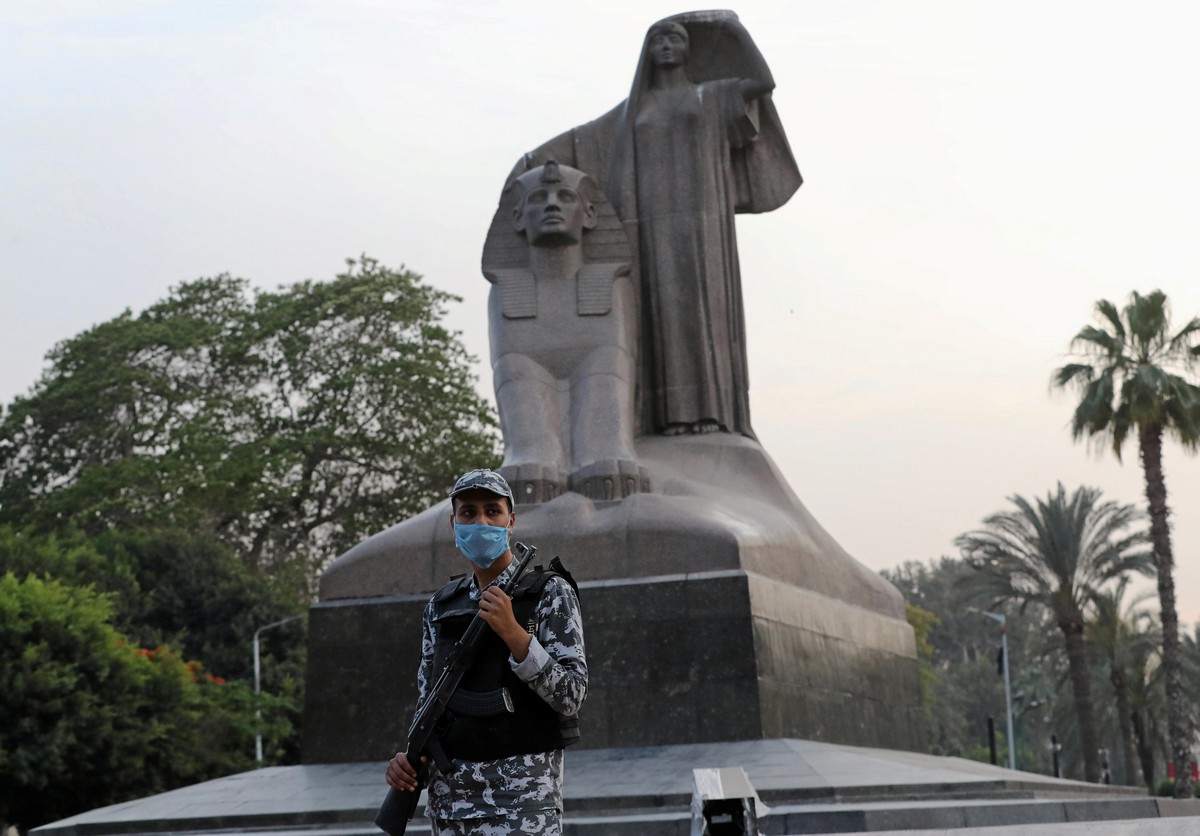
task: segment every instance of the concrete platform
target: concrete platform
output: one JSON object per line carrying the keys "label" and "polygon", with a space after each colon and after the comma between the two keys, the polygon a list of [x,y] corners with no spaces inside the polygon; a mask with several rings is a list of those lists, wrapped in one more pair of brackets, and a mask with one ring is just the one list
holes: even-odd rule
{"label": "concrete platform", "polygon": [[[1171,818],[1200,815],[1200,803],[1149,798],[1141,788],[1107,787],[1014,771],[962,759],[798,740],[772,740],[620,749],[567,751],[565,821],[568,835],[688,836],[693,768],[743,766],[769,811],[759,820],[763,834],[902,832],[910,836],[967,831],[976,836],[1004,833],[1087,833],[1091,836],[1150,836],[1200,833],[1200,818]],[[81,814],[34,830],[36,836],[114,836],[118,834],[231,834],[249,831],[317,836],[364,836],[379,833],[370,823],[385,792],[382,762],[264,768]],[[408,833],[428,833],[426,821],[418,816]]]}

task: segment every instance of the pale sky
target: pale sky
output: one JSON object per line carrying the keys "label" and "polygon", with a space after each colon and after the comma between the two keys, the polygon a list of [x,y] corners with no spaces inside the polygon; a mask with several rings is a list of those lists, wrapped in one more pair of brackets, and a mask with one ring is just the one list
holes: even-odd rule
{"label": "pale sky", "polygon": [[[1043,497],[1057,482],[1101,486],[1108,498],[1145,505],[1135,447],[1122,464],[1072,441],[1067,427],[1073,400],[1048,392],[1048,378],[1100,297],[1122,302],[1131,290],[1163,289],[1173,301],[1178,325],[1200,312],[1200,208],[1199,51],[1200,8],[1191,3],[928,0],[784,2],[750,1],[734,7],[773,68],[776,104],[806,183],[785,207],[767,215],[738,217],[748,328],[753,422],[761,440],[805,505],[852,555],[875,570],[956,553],[951,542],[1018,494]],[[270,287],[307,278],[328,279],[359,253],[422,273],[431,284],[465,297],[449,318],[479,362],[480,388],[491,397],[480,248],[505,176],[519,155],[562,131],[596,117],[626,97],[647,26],[688,7],[652,0],[576,4],[325,0],[209,2],[5,0],[0,18],[0,401],[29,391],[52,345],[128,308],[140,311],[181,281],[228,272]],[[1200,461],[1168,443],[1165,456],[1182,619],[1200,621]]]}

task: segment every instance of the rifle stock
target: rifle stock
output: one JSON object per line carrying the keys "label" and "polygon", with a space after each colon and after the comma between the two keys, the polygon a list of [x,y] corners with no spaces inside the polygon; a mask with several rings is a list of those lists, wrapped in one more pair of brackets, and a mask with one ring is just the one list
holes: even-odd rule
{"label": "rifle stock", "polygon": [[[438,761],[446,759],[434,731],[447,709],[447,704],[469,666],[471,657],[486,624],[477,612],[421,706],[416,711],[409,729],[406,758],[418,768],[419,782],[424,785],[428,771],[420,765],[422,756],[431,755]],[[403,836],[419,802],[420,790],[406,791],[390,788],[374,820],[377,827],[390,836]],[[515,570],[501,588],[507,595],[512,592],[538,548],[518,542],[514,545],[520,553]]]}
{"label": "rifle stock", "polygon": [[375,825],[390,836],[403,836],[409,822],[413,816],[417,807],[420,795],[420,790],[412,791],[403,791],[390,788],[374,820]]}

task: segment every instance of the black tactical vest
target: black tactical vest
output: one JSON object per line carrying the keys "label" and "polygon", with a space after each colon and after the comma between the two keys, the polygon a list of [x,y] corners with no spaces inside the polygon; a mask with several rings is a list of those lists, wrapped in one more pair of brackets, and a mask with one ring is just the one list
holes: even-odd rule
{"label": "black tactical vest", "polygon": [[[510,650],[491,629],[485,629],[474,654],[474,659],[449,704],[447,718],[438,731],[445,753],[451,758],[475,762],[560,749],[578,740],[577,720],[560,716],[513,672],[509,663]],[[470,599],[471,575],[453,577],[433,598],[431,617],[436,637],[432,670],[435,676],[443,669],[452,650],[478,611],[478,603]],[[557,574],[576,586],[556,558],[549,569],[539,566],[522,578],[511,596],[515,619],[532,634],[536,631],[535,610],[544,585]]]}

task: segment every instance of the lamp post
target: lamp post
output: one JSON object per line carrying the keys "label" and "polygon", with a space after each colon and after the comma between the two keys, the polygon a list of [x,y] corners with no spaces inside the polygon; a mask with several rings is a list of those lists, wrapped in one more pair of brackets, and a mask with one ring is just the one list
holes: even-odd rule
{"label": "lamp post", "polygon": [[1009,768],[1016,770],[1014,729],[1009,667],[1009,656],[1007,646],[1007,620],[1005,615],[980,610],[971,606],[970,610],[998,622],[1001,626],[1001,645],[1002,667],[1005,690],[1006,712],[1006,728],[1008,744],[1008,754]]}
{"label": "lamp post", "polygon": [[[301,615],[295,615],[269,624],[259,628],[253,633],[253,665],[256,708],[256,724],[261,724],[261,707],[259,703],[259,698],[261,691],[260,662],[260,635],[265,631],[283,625],[301,618]],[[261,729],[256,734],[256,763],[261,764],[263,760],[262,735]]]}

